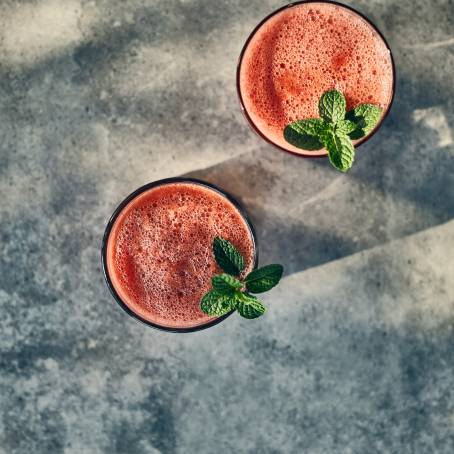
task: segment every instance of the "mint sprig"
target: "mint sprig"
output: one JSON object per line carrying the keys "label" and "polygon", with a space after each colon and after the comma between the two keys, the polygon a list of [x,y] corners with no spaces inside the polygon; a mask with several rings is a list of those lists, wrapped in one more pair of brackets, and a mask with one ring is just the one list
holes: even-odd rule
{"label": "mint sprig", "polygon": [[324,147],[327,151],[330,161],[334,167],[343,172],[351,168],[354,160],[354,146],[351,140],[357,140],[371,133],[378,123],[382,113],[382,108],[373,104],[361,104],[346,113],[346,101],[344,95],[335,89],[323,93],[318,104],[320,117],[294,121],[285,127],[283,134],[286,141],[295,146],[310,151],[320,150]]}
{"label": "mint sprig", "polygon": [[243,279],[238,277],[244,269],[244,258],[231,242],[220,237],[216,237],[213,242],[213,254],[218,265],[225,272],[212,277],[212,289],[203,296],[200,303],[201,310],[211,316],[221,316],[236,309],[243,318],[252,319],[261,316],[266,310],[265,306],[252,293],[261,293],[269,290],[278,284],[283,274],[283,266],[278,264],[272,264],[257,269],[251,272]]}

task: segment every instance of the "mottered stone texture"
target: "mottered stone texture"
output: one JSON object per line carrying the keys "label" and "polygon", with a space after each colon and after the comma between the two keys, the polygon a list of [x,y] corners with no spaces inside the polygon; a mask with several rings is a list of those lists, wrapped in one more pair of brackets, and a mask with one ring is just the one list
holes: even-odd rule
{"label": "mottered stone texture", "polygon": [[[240,112],[235,89],[235,68],[242,45],[255,24],[282,3],[272,0],[127,0],[3,0],[0,9],[0,454],[44,453],[221,454],[454,453],[454,84],[454,5],[451,0],[360,0],[347,2],[372,19],[390,42],[397,68],[396,98],[392,110],[379,132],[358,150],[356,164],[346,176],[334,171],[326,160],[307,160],[276,151],[251,132]],[[103,281],[100,263],[100,245],[104,227],[115,206],[130,192],[151,180],[187,174],[218,184],[238,196],[250,213],[258,234],[261,263],[282,262],[287,272],[280,286],[264,297],[269,312],[254,322],[234,316],[208,331],[182,335],[162,333],[135,323],[113,302]]]}

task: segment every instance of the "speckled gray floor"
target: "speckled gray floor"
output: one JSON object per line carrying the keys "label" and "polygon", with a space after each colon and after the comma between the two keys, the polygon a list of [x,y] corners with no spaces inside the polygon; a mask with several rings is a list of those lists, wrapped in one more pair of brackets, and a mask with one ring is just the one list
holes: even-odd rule
{"label": "speckled gray floor", "polygon": [[[153,0],[2,0],[0,8],[0,454],[33,453],[241,454],[314,453],[454,453],[454,3],[450,0],[362,0],[347,2],[376,21],[393,48],[398,73],[397,96],[392,111],[379,133],[359,149],[356,165],[347,176],[334,172],[325,160],[303,160],[274,150],[250,132],[238,108],[235,90],[235,62],[246,36],[260,18],[282,4],[276,1]],[[103,282],[98,253],[104,224],[118,202],[138,186],[159,178],[189,174],[217,183],[240,197],[252,215],[259,237],[262,262],[281,261],[288,272],[281,286],[265,297],[270,311],[261,319],[249,323],[234,316],[211,330],[187,335],[171,335],[148,329],[126,316],[113,302]]]}

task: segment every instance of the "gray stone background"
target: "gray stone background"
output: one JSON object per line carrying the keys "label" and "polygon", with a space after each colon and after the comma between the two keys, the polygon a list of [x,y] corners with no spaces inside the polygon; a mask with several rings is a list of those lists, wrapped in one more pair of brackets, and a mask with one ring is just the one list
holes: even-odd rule
{"label": "gray stone background", "polygon": [[[242,44],[257,22],[282,3],[272,0],[95,0],[1,0],[0,11],[0,453],[264,453],[454,453],[454,56],[454,1],[360,0],[347,2],[371,18],[387,37],[394,52],[398,74],[396,103],[380,132],[358,150],[357,162],[347,176],[334,171],[325,160],[305,160],[275,150],[250,132],[240,112],[235,92],[235,67]],[[119,201],[137,187],[154,179],[187,174],[209,180],[236,194],[249,209],[258,231],[262,263],[281,261],[287,269],[281,286],[265,297],[269,312],[254,323],[235,316],[208,331],[184,335],[161,333],[138,324],[123,313],[110,297],[101,274],[99,249],[105,223]]]}

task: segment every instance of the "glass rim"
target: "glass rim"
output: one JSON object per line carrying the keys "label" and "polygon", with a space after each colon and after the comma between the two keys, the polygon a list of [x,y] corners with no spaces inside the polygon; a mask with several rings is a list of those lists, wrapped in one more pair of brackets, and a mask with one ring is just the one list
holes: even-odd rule
{"label": "glass rim", "polygon": [[392,70],[392,92],[390,101],[384,114],[373,130],[366,136],[354,144],[355,149],[369,140],[380,128],[390,111],[395,98],[396,86],[396,69],[392,50],[384,36],[375,24],[366,16],[351,6],[343,4],[333,0],[299,0],[285,5],[275,10],[266,16],[259,22],[248,36],[239,55],[236,72],[236,82],[237,94],[243,116],[245,117],[249,126],[257,135],[270,144],[282,151],[304,158],[326,158],[329,153],[315,155],[306,149],[304,153],[296,152],[285,148],[277,144],[270,139],[259,129],[250,116],[245,106],[241,92],[240,79],[240,75],[241,67],[244,55],[252,39],[257,32],[266,22],[277,14],[289,8],[303,4],[316,3],[325,3],[335,5],[351,11],[367,22],[378,35],[381,38],[389,52]]}
{"label": "glass rim", "polygon": [[256,233],[249,215],[242,204],[228,192],[211,183],[196,178],[176,177],[157,180],[139,187],[122,200],[115,209],[108,221],[103,235],[101,247],[101,260],[103,276],[109,290],[114,299],[121,308],[130,316],[139,322],[155,329],[162,331],[177,333],[186,333],[199,331],[217,325],[231,315],[235,310],[202,324],[190,327],[181,328],[177,327],[170,327],[152,322],[142,317],[131,309],[122,299],[117,292],[110,277],[107,265],[107,247],[111,231],[116,220],[125,207],[133,200],[141,194],[153,188],[175,183],[189,183],[205,187],[216,192],[231,202],[238,211],[248,227],[252,239],[254,250],[253,265],[253,269],[256,269],[258,265],[258,245]]}

